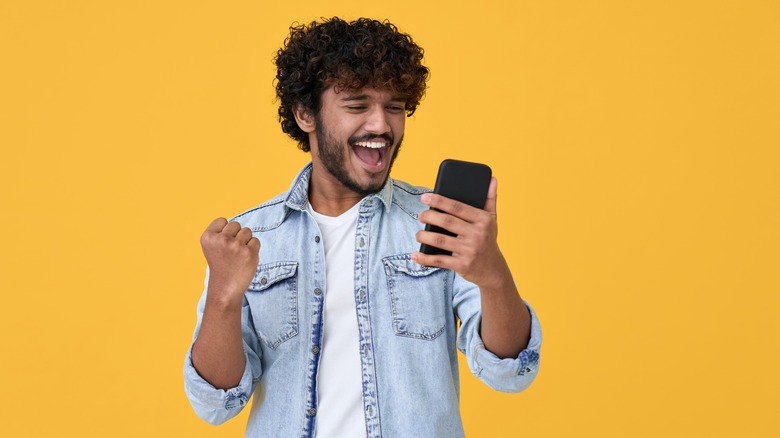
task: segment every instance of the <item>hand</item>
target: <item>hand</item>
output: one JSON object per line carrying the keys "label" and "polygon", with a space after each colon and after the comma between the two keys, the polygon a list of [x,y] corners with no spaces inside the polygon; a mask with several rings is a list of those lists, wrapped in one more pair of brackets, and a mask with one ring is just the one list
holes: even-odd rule
{"label": "hand", "polygon": [[256,272],[259,256],[260,240],[252,236],[252,231],[236,222],[230,222],[221,217],[214,220],[206,229],[200,239],[203,252],[209,267],[208,296],[213,300],[217,300],[227,304],[240,304],[244,294]]}
{"label": "hand", "polygon": [[506,286],[507,281],[512,282],[511,273],[498,246],[497,239],[498,228],[496,211],[497,179],[492,177],[484,210],[432,193],[427,193],[422,196],[423,203],[440,211],[430,210],[423,211],[418,217],[419,222],[438,226],[456,234],[455,237],[429,231],[419,231],[416,236],[416,241],[453,252],[451,256],[445,255],[429,255],[418,252],[412,254],[412,260],[419,264],[454,270],[465,279],[483,288],[498,288]]}

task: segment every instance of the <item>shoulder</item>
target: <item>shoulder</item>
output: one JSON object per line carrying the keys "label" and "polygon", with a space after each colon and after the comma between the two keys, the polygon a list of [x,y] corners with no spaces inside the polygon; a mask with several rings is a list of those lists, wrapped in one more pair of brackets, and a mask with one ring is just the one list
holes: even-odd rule
{"label": "shoulder", "polygon": [[238,222],[244,227],[248,227],[254,232],[260,232],[270,230],[279,227],[291,210],[284,204],[288,196],[288,192],[284,192],[274,197],[231,218],[230,221],[234,221]]}
{"label": "shoulder", "polygon": [[422,203],[420,199],[421,195],[432,190],[426,187],[412,185],[403,181],[392,179],[392,186],[393,190],[392,199],[392,203],[414,219],[416,220],[419,213],[429,208]]}

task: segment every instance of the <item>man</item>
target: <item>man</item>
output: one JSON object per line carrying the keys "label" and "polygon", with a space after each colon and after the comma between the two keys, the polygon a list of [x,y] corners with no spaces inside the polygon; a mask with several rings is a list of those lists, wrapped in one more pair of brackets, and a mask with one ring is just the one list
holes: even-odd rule
{"label": "man", "polygon": [[[484,210],[473,208],[388,177],[403,140],[405,117],[414,113],[425,91],[429,70],[422,65],[423,50],[391,23],[365,19],[348,22],[335,18],[295,27],[276,57],[281,126],[313,160],[294,179],[289,191],[229,221],[218,217],[200,239],[209,268],[193,343],[185,362],[185,389],[196,412],[210,423],[220,424],[238,413],[254,395],[246,436],[365,437],[451,437],[464,436],[458,407],[459,387],[456,347],[466,355],[471,371],[493,389],[510,392],[522,391],[537,374],[541,333],[537,318],[520,298],[496,240],[496,180],[492,181]],[[417,253],[421,242],[452,251],[450,256]],[[438,225],[458,235],[454,237],[423,231],[424,224]]]}

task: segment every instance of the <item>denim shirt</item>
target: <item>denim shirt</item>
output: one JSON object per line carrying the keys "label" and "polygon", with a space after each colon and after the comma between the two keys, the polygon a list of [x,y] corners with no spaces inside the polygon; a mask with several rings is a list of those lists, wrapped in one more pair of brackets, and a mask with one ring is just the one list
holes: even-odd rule
{"label": "denim shirt", "polygon": [[[480,337],[480,290],[450,270],[417,265],[409,256],[420,248],[414,236],[422,227],[416,216],[427,207],[419,199],[426,190],[390,178],[381,190],[360,200],[356,234],[354,278],[362,376],[362,397],[368,437],[458,437],[464,435],[459,409],[459,380],[456,347],[465,355],[471,372],[490,387],[503,392],[519,392],[529,386],[538,372],[542,329],[532,308],[530,344],[515,358],[500,359],[485,348]],[[324,249],[316,222],[307,211],[311,163],[299,173],[288,192],[233,218],[261,240],[260,260],[256,273],[244,296],[242,312],[242,333],[246,364],[239,386],[227,390],[217,389],[204,380],[191,365],[191,346],[184,363],[185,391],[196,413],[210,424],[221,424],[240,412],[254,393],[246,436],[313,437],[318,410],[317,389],[318,364],[323,335],[325,280]],[[205,306],[205,290],[198,304],[196,338]]]}

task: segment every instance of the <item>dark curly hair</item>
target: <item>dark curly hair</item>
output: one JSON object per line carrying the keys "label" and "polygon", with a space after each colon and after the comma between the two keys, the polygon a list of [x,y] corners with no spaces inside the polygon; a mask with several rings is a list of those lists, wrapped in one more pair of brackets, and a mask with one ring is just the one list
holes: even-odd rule
{"label": "dark curly hair", "polygon": [[321,108],[321,94],[332,85],[338,90],[370,87],[389,91],[393,94],[406,99],[406,114],[412,116],[425,93],[426,83],[429,77],[429,69],[422,64],[423,49],[414,43],[409,35],[401,32],[390,22],[361,18],[350,22],[334,17],[323,21],[290,26],[290,33],[275,59],[277,70],[275,83],[277,96],[280,101],[278,113],[283,131],[299,142],[299,148],[306,152],[310,150],[308,135],[300,129],[294,118],[293,107],[299,104],[317,116]]}

